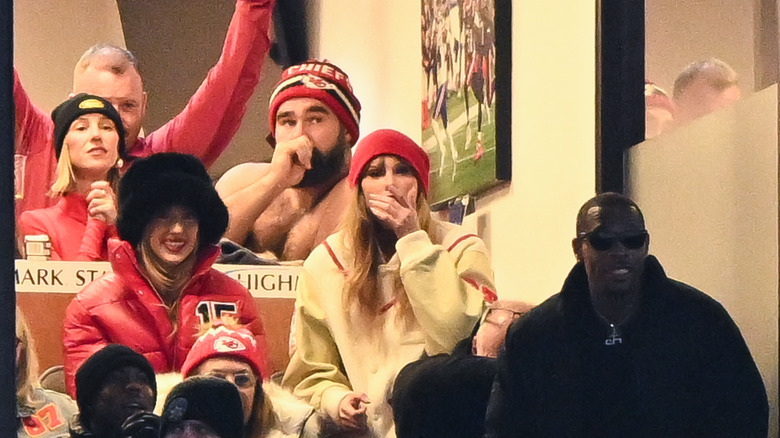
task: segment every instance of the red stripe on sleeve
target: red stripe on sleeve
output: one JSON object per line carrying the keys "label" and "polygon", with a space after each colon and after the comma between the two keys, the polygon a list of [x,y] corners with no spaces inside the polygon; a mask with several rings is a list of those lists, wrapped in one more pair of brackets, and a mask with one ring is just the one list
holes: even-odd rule
{"label": "red stripe on sleeve", "polygon": [[323,242],[323,243],[334,263],[338,268],[339,270],[344,271],[344,268],[340,261],[339,261],[332,248],[327,241]]}
{"label": "red stripe on sleeve", "polygon": [[453,250],[459,243],[466,239],[470,237],[480,237],[475,234],[467,234],[460,237],[451,244],[447,250],[449,252]]}

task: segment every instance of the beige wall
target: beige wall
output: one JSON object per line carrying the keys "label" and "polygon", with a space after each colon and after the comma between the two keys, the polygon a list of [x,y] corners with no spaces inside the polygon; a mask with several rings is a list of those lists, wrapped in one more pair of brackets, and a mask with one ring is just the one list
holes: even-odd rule
{"label": "beige wall", "polygon": [[717,57],[731,65],[740,76],[740,87],[745,94],[753,91],[754,77],[754,27],[756,0],[647,0],[645,4],[646,10],[646,77],[659,85],[671,95],[674,80],[679,72],[691,62],[712,57]]}
{"label": "beige wall", "polygon": [[[235,9],[236,0],[166,0],[149,7],[150,2],[131,0],[119,0],[127,47],[141,60],[145,84],[149,97],[145,129],[150,132],[164,124],[180,111],[201,84],[209,70],[220,57],[227,29]],[[271,90],[281,76],[281,69],[267,55],[261,71],[260,82],[247,106],[246,114],[230,146],[208,170],[215,179],[234,165],[248,161],[269,161],[273,150],[264,139],[268,133],[267,110]],[[169,26],[175,22],[178,26]]]}
{"label": "beige wall", "polygon": [[32,100],[44,110],[49,111],[66,98],[72,89],[72,74],[74,65],[84,51],[93,44],[103,42],[124,45],[124,39],[118,11],[115,2],[102,0],[71,0],[67,1],[14,1],[14,65],[18,70],[22,81]]}
{"label": "beige wall", "polygon": [[[513,179],[510,187],[477,202],[477,213],[467,218],[467,224],[479,230],[491,248],[499,296],[538,302],[558,291],[566,274],[574,262],[570,244],[577,208],[594,193],[595,2],[591,1],[568,2],[565,6],[530,0],[514,0],[513,4],[512,135]],[[319,54],[343,66],[350,76],[364,107],[361,129],[364,134],[382,127],[394,127],[418,140],[421,136],[420,119],[420,0],[381,1],[377,0],[329,0],[320,2]]]}

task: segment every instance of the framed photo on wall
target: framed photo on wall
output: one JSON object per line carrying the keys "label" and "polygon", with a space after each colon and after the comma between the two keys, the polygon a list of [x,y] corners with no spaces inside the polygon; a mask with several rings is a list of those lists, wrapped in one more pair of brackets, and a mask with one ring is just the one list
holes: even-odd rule
{"label": "framed photo on wall", "polygon": [[453,199],[468,195],[477,195],[511,178],[511,0],[421,0],[422,86],[422,143],[431,160],[431,190],[429,201],[435,207],[444,205]]}

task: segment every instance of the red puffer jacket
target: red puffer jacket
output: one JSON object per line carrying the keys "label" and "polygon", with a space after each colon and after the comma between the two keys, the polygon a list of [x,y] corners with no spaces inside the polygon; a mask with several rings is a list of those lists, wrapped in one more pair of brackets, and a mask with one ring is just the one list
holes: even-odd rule
{"label": "red puffer jacket", "polygon": [[163,301],[139,269],[134,250],[128,242],[111,239],[109,243],[109,258],[113,271],[92,282],[79,292],[67,308],[64,324],[65,373],[68,392],[75,398],[75,373],[85,360],[109,343],[123,344],[144,355],[158,373],[178,371],[195,340],[201,324],[223,315],[232,314],[255,334],[262,356],[263,376],[270,376],[264,328],[259,318],[252,296],[240,283],[211,267],[219,252],[217,247],[204,248],[199,255],[192,279],[183,289],[178,310],[176,327],[169,321]]}

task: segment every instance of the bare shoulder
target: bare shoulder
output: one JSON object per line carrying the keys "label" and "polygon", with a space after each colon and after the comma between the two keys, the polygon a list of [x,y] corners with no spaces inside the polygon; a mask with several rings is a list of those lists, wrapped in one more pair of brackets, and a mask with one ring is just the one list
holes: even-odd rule
{"label": "bare shoulder", "polygon": [[268,172],[269,163],[254,163],[250,162],[237,165],[226,171],[217,181],[215,187],[217,191],[221,196],[229,194],[242,189],[250,185],[263,175]]}
{"label": "bare shoulder", "polygon": [[345,207],[350,201],[354,195],[354,191],[349,184],[347,178],[344,178],[335,185],[334,186],[329,193],[326,198],[329,202],[333,202],[338,203]]}

